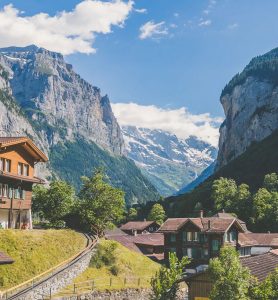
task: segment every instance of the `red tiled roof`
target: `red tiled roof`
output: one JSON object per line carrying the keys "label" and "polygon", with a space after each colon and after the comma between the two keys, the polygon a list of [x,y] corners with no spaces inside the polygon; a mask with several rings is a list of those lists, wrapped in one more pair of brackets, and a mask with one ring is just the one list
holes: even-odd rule
{"label": "red tiled roof", "polygon": [[0,265],[6,264],[10,264],[14,262],[14,260],[4,253],[2,252],[0,252]]}
{"label": "red tiled roof", "polygon": [[147,228],[149,226],[157,222],[151,221],[131,221],[127,223],[122,225],[120,228],[122,230],[143,230]]}
{"label": "red tiled roof", "polygon": [[267,253],[255,256],[245,257],[240,258],[241,262],[242,265],[250,270],[251,274],[257,278],[260,282],[266,279],[266,277],[276,270],[275,269],[278,267],[278,255],[272,252]]}
{"label": "red tiled roof", "polygon": [[159,232],[174,232],[178,230],[188,219],[189,218],[169,218],[163,223],[159,230]]}
{"label": "red tiled roof", "polygon": [[246,230],[241,226],[241,224],[237,219],[233,218],[227,218],[212,217],[208,218],[187,218],[167,219],[164,223],[159,230],[161,232],[175,232],[177,231],[184,225],[188,222],[191,222],[197,226],[201,231],[206,232],[226,232],[230,227],[233,223],[237,223],[238,226],[242,228],[243,232],[244,231]]}
{"label": "red tiled roof", "polygon": [[255,246],[257,243],[257,241],[253,239],[252,238],[248,233],[239,233],[238,240],[239,245],[242,246]]}
{"label": "red tiled roof", "polygon": [[159,233],[153,233],[149,234],[141,234],[136,236],[126,235],[117,235],[105,236],[110,240],[114,240],[120,243],[124,246],[132,250],[138,252],[142,253],[141,252],[138,246],[142,245],[149,246],[164,246],[164,238],[163,234]]}
{"label": "red tiled roof", "polygon": [[6,147],[19,144],[23,144],[28,145],[27,149],[35,156],[40,160],[47,163],[48,159],[44,153],[34,144],[32,140],[27,137],[0,137],[0,149]]}
{"label": "red tiled roof", "polygon": [[245,243],[246,241],[250,241],[251,243],[250,245],[258,246],[273,247],[278,247],[278,233],[245,233],[239,235],[239,243],[240,245]]}

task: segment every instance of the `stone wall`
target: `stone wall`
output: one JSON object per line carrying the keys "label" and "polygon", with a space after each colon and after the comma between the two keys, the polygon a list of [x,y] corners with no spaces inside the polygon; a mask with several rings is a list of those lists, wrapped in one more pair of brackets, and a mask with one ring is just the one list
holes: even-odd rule
{"label": "stone wall", "polygon": [[[94,249],[88,251],[82,255],[79,259],[77,259],[71,263],[66,267],[57,272],[51,276],[40,282],[35,284],[34,287],[17,296],[9,296],[9,294],[7,299],[18,300],[29,300],[48,299],[51,293],[51,295],[56,293],[68,285],[80,274],[89,266],[90,261],[93,254],[96,250]],[[6,299],[4,294],[3,299]]]}

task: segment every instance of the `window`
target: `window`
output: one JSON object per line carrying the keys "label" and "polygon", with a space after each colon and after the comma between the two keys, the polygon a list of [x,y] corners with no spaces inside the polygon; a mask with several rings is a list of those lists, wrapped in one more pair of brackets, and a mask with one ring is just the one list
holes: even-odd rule
{"label": "window", "polygon": [[187,248],[187,254],[188,258],[192,258],[193,257],[192,254],[192,248]]}
{"label": "window", "polygon": [[6,198],[8,197],[8,186],[9,185],[5,184],[4,183],[3,188],[2,196]]}
{"label": "window", "polygon": [[185,242],[187,241],[187,232],[182,232],[182,241]]}
{"label": "window", "polygon": [[13,198],[13,188],[11,187],[9,187],[9,197],[10,199]]}
{"label": "window", "polygon": [[242,247],[244,248],[240,248],[240,256],[250,256],[251,254],[251,247]]}
{"label": "window", "polygon": [[192,232],[187,232],[187,241],[192,241],[193,239]]}
{"label": "window", "polygon": [[18,163],[18,175],[29,176],[29,165],[21,163]]}
{"label": "window", "polygon": [[0,161],[0,171],[4,171],[4,165],[5,163],[4,158],[1,158]]}
{"label": "window", "polygon": [[170,234],[170,242],[176,242],[176,235],[174,234]]}
{"label": "window", "polygon": [[[24,164],[23,169],[23,175],[25,176],[29,176],[29,166],[26,164]],[[153,230],[152,226],[151,229],[152,230]]]}
{"label": "window", "polygon": [[5,171],[7,172],[11,172],[11,160],[7,159],[5,159]]}
{"label": "window", "polygon": [[212,250],[216,252],[217,251],[219,250],[219,241],[217,240],[212,240]]}
{"label": "window", "polygon": [[208,256],[208,249],[206,248],[204,249],[202,249],[202,256],[203,258],[207,258]]}
{"label": "window", "polygon": [[199,233],[197,232],[193,232],[193,240],[195,241],[199,241]]}

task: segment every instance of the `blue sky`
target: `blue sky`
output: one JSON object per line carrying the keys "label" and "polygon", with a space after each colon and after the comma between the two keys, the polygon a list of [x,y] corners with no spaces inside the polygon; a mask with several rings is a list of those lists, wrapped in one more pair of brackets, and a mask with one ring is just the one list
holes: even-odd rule
{"label": "blue sky", "polygon": [[[92,54],[78,53],[78,49],[65,57],[83,77],[100,88],[104,94],[108,94],[113,103],[120,102],[124,103],[133,102],[143,105],[155,105],[162,108],[177,109],[184,106],[193,114],[209,113],[213,116],[223,116],[223,111],[219,101],[219,96],[224,86],[234,74],[242,70],[252,57],[268,51],[277,46],[278,29],[278,0],[272,0],[142,0],[138,1],[134,0],[133,7],[126,12],[122,12],[121,19],[109,25],[111,32],[95,32],[92,41],[92,48],[96,49],[96,53]],[[6,5],[12,3],[14,7],[23,12],[19,14],[22,18],[36,15],[43,12],[52,17],[62,11],[71,12],[81,0],[30,0],[26,1],[18,0],[1,0],[1,10]],[[140,27],[149,22],[154,25],[158,24],[158,33],[140,38]],[[6,39],[2,38],[1,47]],[[16,37],[13,43],[18,44]],[[13,41],[12,36],[8,41]]]}

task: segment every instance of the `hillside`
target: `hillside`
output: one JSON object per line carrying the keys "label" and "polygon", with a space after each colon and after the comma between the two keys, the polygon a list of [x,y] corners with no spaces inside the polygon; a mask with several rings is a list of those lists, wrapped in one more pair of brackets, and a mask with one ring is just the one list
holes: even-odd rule
{"label": "hillside", "polygon": [[[83,283],[90,280],[94,280],[96,290],[116,289],[127,288],[138,288],[138,279],[141,278],[140,283],[140,287],[150,287],[150,278],[153,277],[160,267],[160,265],[154,262],[145,256],[136,252],[130,250],[115,241],[102,240],[101,245],[102,249],[111,249],[112,256],[105,254],[105,261],[109,260],[112,263],[107,263],[107,265],[102,265],[100,259],[92,259],[90,267],[83,273],[74,280],[78,291],[81,292],[89,286]],[[65,293],[73,290],[73,286],[71,285],[64,290]],[[112,285],[110,288],[110,280],[112,277]],[[124,283],[126,277],[126,285]],[[92,288],[90,284],[89,289]],[[63,292],[59,293],[63,295]]]}
{"label": "hillside", "polygon": [[211,187],[214,180],[220,177],[225,177],[235,179],[238,184],[245,183],[250,186],[251,191],[254,191],[262,186],[264,175],[274,172],[278,172],[278,151],[275,150],[278,149],[278,130],[260,142],[255,142],[241,155],[219,170],[191,192],[166,199],[166,204],[168,216],[178,216],[193,215],[199,213],[193,209],[197,203],[201,203],[206,213],[212,212],[213,207],[213,203],[210,197],[211,195]]}
{"label": "hillside", "polygon": [[69,230],[51,230],[43,231],[39,230],[31,231],[0,230],[0,250],[6,253],[16,261],[11,265],[0,266],[0,290],[4,290],[13,286],[15,286],[53,267],[75,255],[80,251],[86,247],[86,240],[83,235]]}
{"label": "hillside", "polygon": [[86,141],[80,138],[73,142],[68,141],[64,143],[59,143],[51,148],[50,155],[51,167],[55,170],[55,174],[69,182],[78,190],[81,184],[80,175],[88,176],[92,176],[92,170],[99,167],[104,168],[105,172],[108,176],[112,185],[122,189],[125,191],[125,196],[127,200],[127,204],[136,203],[145,203],[149,201],[153,201],[158,200],[159,196],[154,188],[135,165],[134,162],[123,156],[112,157],[108,152],[98,147],[95,143]]}
{"label": "hillside", "polygon": [[[50,158],[50,162],[44,166],[39,166],[38,175],[49,180],[57,178],[69,180],[78,190],[80,186],[80,176],[92,174],[94,166],[103,166],[111,177],[111,183],[117,187],[123,188],[126,194],[126,201],[128,205],[135,203],[141,203],[158,199],[159,195],[154,187],[142,174],[132,161],[124,156],[124,143],[121,130],[113,113],[108,96],[102,96],[100,89],[87,82],[74,72],[73,67],[65,61],[62,55],[35,46],[21,48],[13,47],[0,49],[0,135],[5,136],[17,136],[28,135]],[[73,156],[67,153],[59,163],[56,158],[60,156],[56,152],[70,146],[70,150],[76,150]],[[82,160],[88,162],[79,166],[74,162]],[[89,145],[89,149],[84,145]]]}
{"label": "hillside", "polygon": [[217,153],[217,149],[211,145],[193,136],[186,139],[179,138],[175,135],[163,130],[145,128],[141,128],[133,126],[122,126],[122,129],[128,157],[133,160],[149,180],[163,196],[169,196],[174,194],[179,190],[194,180],[199,176],[202,171],[216,159]]}

